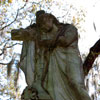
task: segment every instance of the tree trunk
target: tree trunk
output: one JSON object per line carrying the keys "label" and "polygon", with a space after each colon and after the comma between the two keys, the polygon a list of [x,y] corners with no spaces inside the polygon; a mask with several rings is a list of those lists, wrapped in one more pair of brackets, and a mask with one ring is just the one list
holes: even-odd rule
{"label": "tree trunk", "polygon": [[93,64],[95,60],[98,56],[100,53],[100,38],[90,49],[90,51],[87,57],[86,58],[84,63],[83,66],[84,71],[85,75],[87,75],[89,71],[92,67]]}

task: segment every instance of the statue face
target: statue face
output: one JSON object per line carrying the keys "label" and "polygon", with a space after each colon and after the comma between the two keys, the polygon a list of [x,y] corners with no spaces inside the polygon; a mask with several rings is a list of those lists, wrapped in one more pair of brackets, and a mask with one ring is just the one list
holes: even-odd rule
{"label": "statue face", "polygon": [[53,21],[50,17],[50,19],[45,19],[45,17],[40,27],[40,30],[44,32],[50,32],[53,28]]}
{"label": "statue face", "polygon": [[36,22],[39,27],[40,31],[44,32],[47,33],[45,32],[50,32],[53,28],[53,19],[50,14],[43,14],[41,15],[37,18],[37,22]]}

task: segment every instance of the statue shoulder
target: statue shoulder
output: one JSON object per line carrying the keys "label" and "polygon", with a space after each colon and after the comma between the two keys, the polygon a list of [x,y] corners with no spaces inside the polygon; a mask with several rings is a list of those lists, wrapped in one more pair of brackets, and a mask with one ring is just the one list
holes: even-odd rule
{"label": "statue shoulder", "polygon": [[65,30],[66,29],[65,34],[66,38],[69,34],[69,37],[71,35],[76,37],[77,35],[78,37],[78,32],[76,27],[72,24],[66,24],[65,28],[66,26]]}
{"label": "statue shoulder", "polygon": [[74,26],[76,25],[70,24],[69,25],[68,23],[64,25],[68,28],[66,29],[76,30],[77,32],[77,28]]}

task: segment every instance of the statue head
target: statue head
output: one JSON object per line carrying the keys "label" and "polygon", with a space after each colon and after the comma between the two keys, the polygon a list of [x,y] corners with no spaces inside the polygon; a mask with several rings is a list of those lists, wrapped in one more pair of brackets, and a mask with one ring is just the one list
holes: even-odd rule
{"label": "statue head", "polygon": [[37,25],[40,29],[41,30],[45,32],[48,32],[52,30],[53,26],[54,23],[56,26],[60,24],[59,22],[54,15],[48,13],[44,13],[40,15],[35,19],[37,19],[36,22]]}
{"label": "statue head", "polygon": [[40,10],[36,12],[36,17],[37,19],[40,15],[45,14],[45,11],[44,10]]}

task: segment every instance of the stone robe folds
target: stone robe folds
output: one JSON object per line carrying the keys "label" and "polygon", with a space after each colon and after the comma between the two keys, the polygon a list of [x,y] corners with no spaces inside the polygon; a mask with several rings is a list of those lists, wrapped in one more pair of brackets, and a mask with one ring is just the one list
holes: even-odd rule
{"label": "stone robe folds", "polygon": [[[24,41],[23,46],[21,57],[21,68],[25,74],[26,80],[28,85],[32,86],[38,90],[38,94],[40,98],[40,99],[61,100],[90,100],[90,99],[84,85],[84,79],[82,63],[78,47],[78,37],[77,30],[73,25],[69,25],[68,24],[67,29],[64,34],[65,42],[64,41],[64,46],[58,45],[54,49],[51,53],[49,50],[48,48],[48,50],[45,54],[45,51],[46,47],[41,47],[37,46],[36,42],[32,41]],[[43,86],[41,86],[42,82],[41,84],[42,76],[43,76],[46,64],[46,61],[48,61],[48,71],[46,74],[46,75]],[[49,36],[45,35],[40,38],[44,40],[48,40],[50,39]],[[45,91],[43,88],[44,85]],[[48,93],[45,92],[48,91]],[[46,56],[46,60],[45,58]]]}

